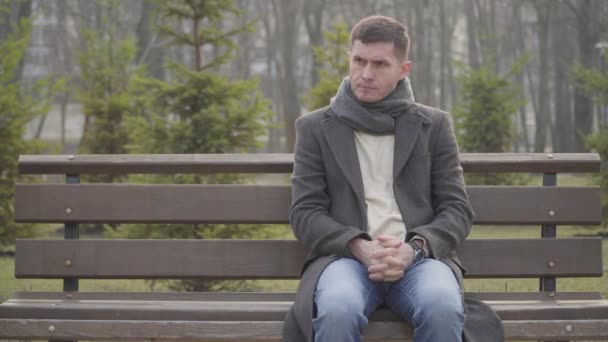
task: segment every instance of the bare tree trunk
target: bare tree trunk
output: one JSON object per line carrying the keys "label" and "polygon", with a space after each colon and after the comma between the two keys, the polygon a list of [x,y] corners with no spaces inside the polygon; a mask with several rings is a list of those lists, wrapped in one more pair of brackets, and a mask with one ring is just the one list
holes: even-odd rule
{"label": "bare tree trunk", "polygon": [[163,65],[163,58],[164,56],[163,49],[158,46],[157,37],[159,36],[153,32],[153,26],[156,19],[155,11],[156,3],[149,0],[142,0],[141,16],[136,28],[137,38],[137,50],[136,61],[139,63],[143,63],[147,64],[147,68],[151,76],[158,79],[164,79],[165,75]]}
{"label": "bare tree trunk", "polygon": [[451,52],[450,41],[448,33],[447,20],[445,10],[445,2],[440,0],[439,4],[440,38],[440,86],[440,108],[445,109],[447,108],[447,99],[448,95],[447,86],[447,79],[449,76],[448,63],[450,63],[448,56],[451,56]]}
{"label": "bare tree trunk", "polygon": [[568,71],[574,60],[573,52],[576,48],[573,40],[568,38],[572,36],[568,18],[564,10],[563,4],[559,3],[556,8],[556,12],[552,20],[552,36],[554,79],[554,92],[555,134],[553,142],[554,152],[574,152],[574,137],[572,107],[572,95],[569,84],[568,75]]}
{"label": "bare tree trunk", "polygon": [[[452,60],[451,53],[447,58],[448,85],[449,93],[449,106],[445,108],[452,108],[452,105],[456,102],[457,96],[458,86],[458,82],[455,81],[455,70]],[[463,7],[460,1],[456,2],[450,2],[451,7],[448,7],[448,13],[459,13],[458,11]],[[449,29],[448,32],[453,32],[455,27],[458,20],[455,18],[451,19],[452,16],[447,16],[447,20],[451,20],[448,25]],[[451,39],[452,38],[448,39],[450,46],[451,50]],[[449,36],[452,37],[453,33]]]}
{"label": "bare tree trunk", "polygon": [[[599,8],[601,1],[588,0],[590,1],[576,1],[576,6],[570,1],[566,2],[574,12],[577,18],[578,40],[578,49],[582,66],[588,68],[593,67],[597,59],[598,51],[594,47],[599,37],[601,25],[599,23],[600,17]],[[574,96],[575,138],[574,148],[578,152],[586,151],[585,138],[592,132],[593,124],[593,105],[592,98],[585,92],[576,87]]]}
{"label": "bare tree trunk", "polygon": [[61,116],[60,129],[61,149],[64,154],[66,151],[66,129],[67,109],[69,101],[69,96],[67,92],[66,91],[62,97],[62,98],[60,110],[60,118]]}
{"label": "bare tree trunk", "polygon": [[477,30],[478,29],[476,16],[475,11],[475,7],[474,0],[464,0],[464,7],[467,23],[467,33],[468,51],[468,55],[469,65],[473,68],[479,68],[481,65],[481,61],[479,47],[479,42]]}
{"label": "bare tree trunk", "polygon": [[423,84],[418,86],[424,87],[425,96],[422,100],[423,102],[433,106],[437,106],[437,100],[435,96],[436,81],[435,80],[436,73],[435,58],[435,54],[436,48],[432,47],[435,40],[436,35],[433,35],[433,29],[439,25],[435,21],[437,14],[434,7],[431,6],[430,2],[424,1],[422,8],[422,25],[427,28],[425,31],[424,36],[421,42],[424,46],[424,62],[422,66],[423,75],[427,75],[423,79]]}
{"label": "bare tree trunk", "polygon": [[547,132],[550,124],[549,91],[549,28],[552,6],[552,4],[546,1],[540,2],[538,1],[533,4],[536,11],[538,26],[539,63],[538,106],[536,113],[536,128],[534,152],[544,152],[546,146]]}
{"label": "bare tree trunk", "polygon": [[496,0],[489,0],[490,7],[489,12],[489,21],[488,26],[484,27],[484,29],[489,35],[485,40],[487,48],[490,52],[492,61],[494,65],[494,72],[498,74],[500,71],[501,59],[502,55],[498,53],[498,40],[497,25]]}
{"label": "bare tree trunk", "polygon": [[[264,15],[261,18],[264,30],[266,66],[267,73],[265,85],[273,101],[273,107],[275,114],[271,119],[272,123],[268,129],[268,139],[267,152],[271,153],[280,151],[280,119],[280,113],[282,110],[282,100],[279,94],[279,90],[274,80],[277,74],[276,69],[277,62],[276,49],[275,29],[273,29],[273,23],[276,27],[276,16]],[[260,13],[266,13],[273,9],[274,5],[267,2],[262,3],[256,2],[256,10]]]}
{"label": "bare tree trunk", "polygon": [[[512,10],[512,24],[511,29],[514,33],[512,50],[514,51],[513,58],[516,58],[526,51],[525,42],[525,35],[523,27],[524,25],[522,17],[522,9],[523,1],[519,1],[514,3]],[[519,109],[519,117],[518,121],[520,125],[521,135],[521,141],[523,144],[523,150],[530,153],[531,149],[530,138],[528,133],[527,122],[527,115],[526,106],[522,105]],[[524,71],[529,74],[528,67],[527,65],[523,71],[515,75],[515,82],[521,87],[522,95],[525,99],[526,90],[525,89],[526,84]],[[532,95],[532,103],[535,107],[535,99]],[[533,94],[534,87],[532,87],[531,89]]]}
{"label": "bare tree trunk", "polygon": [[300,0],[289,1],[275,0],[273,3],[277,11],[277,29],[279,45],[280,58],[279,63],[279,82],[281,86],[281,92],[284,103],[285,130],[287,139],[287,151],[292,152],[295,144],[295,120],[300,114],[300,102],[298,97],[297,76],[296,72],[297,64],[297,56],[296,52],[300,13],[302,4]]}
{"label": "bare tree trunk", "polygon": [[[254,43],[254,39],[251,39],[251,35],[250,32],[241,32],[237,37],[238,44],[237,57],[234,62],[229,65],[232,69],[231,75],[236,79],[249,79],[251,76],[251,69],[253,53],[255,50]],[[238,7],[244,10],[243,14],[239,19],[239,27],[243,27],[251,21],[255,11],[255,3],[248,0],[239,0]]]}
{"label": "bare tree trunk", "polygon": [[432,60],[432,49],[428,49],[427,40],[428,31],[425,19],[425,12],[429,6],[427,2],[416,1],[412,4],[414,17],[413,28],[413,32],[411,32],[411,42],[413,55],[411,58],[415,66],[412,70],[411,79],[415,96],[417,101],[428,104],[432,104],[431,97],[433,91],[429,91],[429,85],[432,85],[432,74],[430,71]]}
{"label": "bare tree trunk", "polygon": [[[325,10],[326,0],[306,0],[304,6],[304,17],[306,29],[308,33],[310,46],[321,46],[323,42],[323,15]],[[317,84],[319,80],[318,69],[318,62],[313,53],[312,57],[311,80],[311,87]]]}
{"label": "bare tree trunk", "polygon": [[36,131],[34,137],[36,139],[40,139],[42,135],[43,129],[44,131],[44,126],[46,122],[47,117],[47,113],[43,113],[40,117],[38,123]]}

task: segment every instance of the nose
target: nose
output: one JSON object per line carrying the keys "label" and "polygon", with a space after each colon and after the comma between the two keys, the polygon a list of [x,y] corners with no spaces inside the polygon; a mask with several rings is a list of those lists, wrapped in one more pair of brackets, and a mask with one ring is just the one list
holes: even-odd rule
{"label": "nose", "polygon": [[370,63],[368,63],[364,68],[361,77],[365,80],[372,80],[373,78],[373,72]]}

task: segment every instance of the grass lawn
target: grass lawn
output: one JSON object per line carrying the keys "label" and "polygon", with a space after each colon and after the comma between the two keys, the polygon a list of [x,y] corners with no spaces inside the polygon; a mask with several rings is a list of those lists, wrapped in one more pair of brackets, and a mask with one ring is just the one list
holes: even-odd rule
{"label": "grass lawn", "polygon": [[[14,276],[14,259],[11,257],[0,257],[0,300],[4,301],[9,298],[14,292],[27,291],[62,291],[62,280],[48,279],[16,279]],[[79,285],[81,291],[152,291],[151,287],[143,280],[80,280]]]}

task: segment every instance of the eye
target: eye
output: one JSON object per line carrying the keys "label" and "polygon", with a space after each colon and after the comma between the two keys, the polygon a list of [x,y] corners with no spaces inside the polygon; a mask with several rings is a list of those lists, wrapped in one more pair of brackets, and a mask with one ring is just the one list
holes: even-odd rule
{"label": "eye", "polygon": [[388,66],[388,62],[387,64],[385,61],[378,61],[374,62],[375,67],[379,68],[383,68],[387,66]]}

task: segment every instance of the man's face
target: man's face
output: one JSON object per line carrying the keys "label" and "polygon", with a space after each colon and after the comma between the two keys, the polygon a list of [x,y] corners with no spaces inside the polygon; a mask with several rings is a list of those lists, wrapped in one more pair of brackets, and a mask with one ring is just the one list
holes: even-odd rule
{"label": "man's face", "polygon": [[409,71],[411,64],[408,60],[400,61],[395,54],[393,42],[377,42],[365,44],[356,39],[350,51],[349,73],[351,88],[356,97],[362,102],[371,103],[378,102],[391,93],[396,87],[397,82],[405,77]]}

